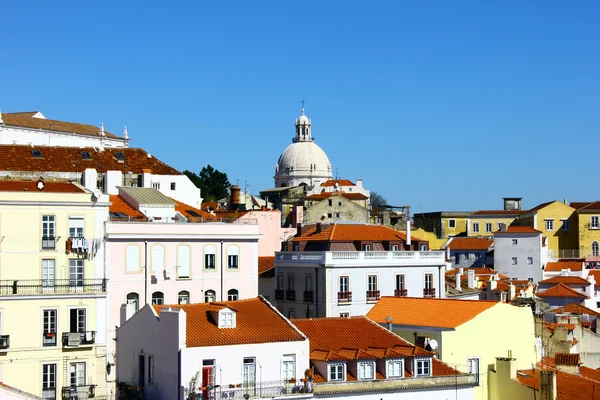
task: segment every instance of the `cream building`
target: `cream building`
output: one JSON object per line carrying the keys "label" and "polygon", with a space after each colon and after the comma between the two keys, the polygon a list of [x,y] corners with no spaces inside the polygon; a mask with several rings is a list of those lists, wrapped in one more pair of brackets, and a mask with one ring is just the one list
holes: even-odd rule
{"label": "cream building", "polygon": [[69,398],[106,398],[106,282],[104,272],[103,224],[95,221],[104,221],[108,215],[108,196],[95,196],[79,185],[65,182],[23,181],[1,180],[0,188],[0,380],[6,384],[46,399]]}

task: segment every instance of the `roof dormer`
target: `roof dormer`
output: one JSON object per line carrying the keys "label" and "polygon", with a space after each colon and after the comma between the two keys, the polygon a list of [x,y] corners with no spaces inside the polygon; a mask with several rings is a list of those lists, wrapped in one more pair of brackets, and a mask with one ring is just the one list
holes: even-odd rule
{"label": "roof dormer", "polygon": [[236,328],[236,310],[232,308],[226,306],[222,304],[215,303],[209,306],[208,311],[211,315],[213,321],[220,329],[231,328]]}

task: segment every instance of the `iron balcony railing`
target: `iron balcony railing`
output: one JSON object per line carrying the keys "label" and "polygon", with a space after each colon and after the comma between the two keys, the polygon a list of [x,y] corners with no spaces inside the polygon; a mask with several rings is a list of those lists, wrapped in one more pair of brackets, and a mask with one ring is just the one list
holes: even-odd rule
{"label": "iron balcony railing", "polygon": [[171,218],[166,218],[156,217],[152,218],[142,217],[118,216],[110,216],[110,222],[129,222],[146,223],[150,222],[155,223],[212,223],[233,224],[254,225],[258,224],[258,219],[236,218],[220,218],[216,217],[212,218],[196,217],[191,217],[184,219],[180,219],[175,217]]}
{"label": "iron balcony railing", "polygon": [[52,236],[42,236],[42,242],[41,244],[42,250],[55,250],[56,248],[56,238]]}
{"label": "iron balcony railing", "polygon": [[380,299],[380,291],[378,290],[368,290],[370,291],[366,291],[367,302],[368,301],[376,301]]}
{"label": "iron balcony railing", "polygon": [[291,301],[295,301],[296,299],[296,291],[292,289],[288,289],[287,291],[286,289],[286,300]]}
{"label": "iron balcony railing", "polygon": [[47,388],[43,388],[42,391],[42,399],[47,400],[56,400],[56,389],[55,387],[51,388],[49,387]]}
{"label": "iron balcony railing", "polygon": [[68,348],[74,348],[93,345],[95,342],[95,331],[87,331],[83,332],[66,332],[62,334],[62,343],[63,347]]}
{"label": "iron balcony railing", "polygon": [[10,346],[10,335],[0,335],[0,350],[8,350]]}
{"label": "iron balcony railing", "polygon": [[275,292],[275,299],[278,300],[283,300],[284,298],[284,290],[282,289],[276,289]]}
{"label": "iron balcony railing", "polygon": [[93,293],[106,293],[107,279],[56,279],[54,280],[0,280],[0,295],[26,295],[49,294]]}
{"label": "iron balcony railing", "polygon": [[265,398],[273,398],[283,396],[299,395],[313,392],[313,383],[303,379],[289,379],[291,380],[278,381],[248,382],[233,384],[212,385],[201,389],[202,393],[196,398],[209,400],[218,399],[242,399]]}
{"label": "iron balcony railing", "polygon": [[436,292],[435,288],[424,288],[423,291],[423,296],[426,297],[435,297],[436,293]]}
{"label": "iron balcony railing", "polygon": [[314,294],[313,291],[304,291],[303,294],[303,298],[304,302],[313,302],[314,298]]}
{"label": "iron balcony railing", "polygon": [[95,398],[95,389],[96,385],[81,385],[77,386],[68,386],[62,388],[62,400],[83,400]]}
{"label": "iron balcony railing", "polygon": [[346,291],[344,292],[338,292],[338,302],[342,303],[347,302],[351,302],[352,300],[352,292],[350,291]]}
{"label": "iron balcony railing", "polygon": [[43,340],[43,346],[47,347],[56,346],[57,344],[57,333],[55,332],[46,332],[42,334]]}
{"label": "iron balcony railing", "polygon": [[395,289],[394,294],[395,297],[407,297],[407,289]]}

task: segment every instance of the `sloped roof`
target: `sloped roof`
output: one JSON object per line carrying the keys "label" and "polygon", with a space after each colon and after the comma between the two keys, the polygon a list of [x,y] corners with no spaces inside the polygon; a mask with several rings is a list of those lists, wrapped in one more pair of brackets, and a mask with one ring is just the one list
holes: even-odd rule
{"label": "sloped roof", "polygon": [[[293,237],[292,242],[315,241],[342,242],[359,241],[406,241],[406,234],[391,228],[380,225],[364,224],[333,223],[331,224],[325,224],[321,225],[321,231],[318,233],[316,225],[309,228],[299,236]],[[417,241],[422,239],[420,239],[411,235],[411,239]]]}
{"label": "sloped roof", "polygon": [[[580,400],[600,400],[600,383],[580,376],[574,375],[557,370],[557,399]],[[539,390],[539,369],[519,370],[516,379],[522,385]]]}
{"label": "sloped roof", "polygon": [[429,327],[453,329],[469,321],[485,311],[501,303],[494,301],[481,301],[450,299],[426,298],[396,297],[382,297],[367,314],[367,317],[378,323],[387,323],[386,319],[389,315],[393,319],[392,323],[395,325],[405,325]]}
{"label": "sloped roof", "polygon": [[0,191],[7,192],[24,192],[45,193],[43,192],[52,193],[85,193],[86,190],[71,182],[48,181],[44,181],[44,186],[42,190],[39,190],[37,186],[38,181],[26,181],[4,180],[0,180]]}
{"label": "sloped roof", "polygon": [[172,198],[169,199],[175,203],[175,210],[191,220],[193,220],[197,218],[201,218],[206,221],[218,219],[213,215],[205,211],[201,210]]}
{"label": "sloped roof", "polygon": [[554,355],[555,361],[557,366],[563,365],[572,366],[578,366],[580,363],[580,354],[578,353],[570,354],[572,353],[555,353],[555,357]]}
{"label": "sloped roof", "polygon": [[348,193],[341,191],[336,192],[324,192],[311,195],[306,197],[309,200],[321,200],[326,199],[333,196],[340,196],[345,198],[349,200],[365,200],[369,198],[361,193]]}
{"label": "sloped roof", "polygon": [[579,261],[558,261],[554,262],[549,262],[546,264],[545,271],[555,272],[559,272],[562,270],[570,269],[572,271],[582,271],[584,262]]}
{"label": "sloped roof", "polygon": [[354,183],[347,179],[335,180],[330,179],[322,183],[320,186],[325,187],[331,187],[335,186],[336,182],[339,186],[356,186]]}
{"label": "sloped roof", "polygon": [[581,315],[586,314],[594,316],[600,317],[600,313],[599,313],[580,304],[576,303],[570,303],[565,306],[554,309],[551,311],[558,313],[565,313],[567,312],[573,315]]}
{"label": "sloped roof", "polygon": [[554,201],[551,201],[539,204],[539,205],[529,210],[528,211],[528,212],[537,211],[544,208],[549,205],[556,202],[556,200],[552,200]]}
{"label": "sloped roof", "polygon": [[259,276],[268,271],[274,268],[274,263],[275,257],[273,256],[259,256],[258,259],[258,274]]}
{"label": "sloped roof", "polygon": [[504,216],[519,215],[524,213],[528,211],[518,210],[478,210],[469,215],[472,216],[496,216],[500,217]]}
{"label": "sloped roof", "polygon": [[[181,309],[185,311],[187,316],[186,338],[186,347],[219,346],[264,343],[295,341],[304,341],[304,337],[282,316],[263,300],[259,297],[250,299],[215,303],[202,303],[183,305],[157,305],[153,306],[159,315],[163,307],[170,307],[174,309]],[[209,313],[209,308],[220,305],[236,310],[236,327],[220,329]]]}
{"label": "sloped roof", "polygon": [[595,286],[600,286],[600,269],[593,269],[588,271],[588,278],[590,274],[591,275],[594,277],[595,282]]}
{"label": "sloped roof", "polygon": [[506,227],[506,231],[503,231],[499,230],[493,233],[496,234],[500,234],[519,233],[542,233],[541,231],[537,230],[532,227],[528,226],[515,226],[511,225]]}
{"label": "sloped roof", "polygon": [[600,211],[600,201],[595,201],[593,202],[585,202],[571,203],[571,207],[576,208],[578,212],[591,212]]}
{"label": "sloped roof", "polygon": [[587,286],[591,284],[589,281],[578,276],[556,276],[537,282],[540,284],[557,284],[561,283],[567,285],[582,285]]}
{"label": "sloped roof", "polygon": [[[2,113],[2,118],[6,126],[15,126],[36,129],[40,129],[93,136],[100,136],[99,132],[101,128],[91,125],[85,124],[33,117],[38,112],[18,112],[16,113]],[[105,130],[105,137],[123,139]]]}
{"label": "sloped roof", "polygon": [[536,296],[544,298],[551,297],[562,297],[583,298],[590,298],[584,294],[573,289],[561,283],[560,283],[546,290],[537,292]]}
{"label": "sloped roof", "polygon": [[[178,171],[164,163],[140,148],[106,148],[101,151],[93,147],[70,147],[48,146],[10,145],[0,145],[0,171],[56,172],[82,172],[87,168],[95,168],[100,174],[110,170],[115,170],[127,173],[141,174],[143,169],[151,170],[152,174],[163,175],[182,175]],[[41,157],[33,157],[32,150],[37,150],[41,153]],[[117,158],[116,153],[123,153],[122,163]],[[90,158],[83,158],[82,153],[89,153]]]}
{"label": "sloped roof", "polygon": [[581,365],[579,371],[581,376],[587,379],[589,379],[597,382],[600,383],[600,370],[598,369],[594,369]]}
{"label": "sloped roof", "polygon": [[493,239],[486,237],[455,237],[446,245],[442,246],[442,249],[448,247],[452,250],[487,250],[493,243]]}
{"label": "sloped roof", "polygon": [[111,204],[109,207],[109,213],[121,213],[129,217],[145,217],[145,215],[130,205],[118,195],[110,195],[109,200]]}
{"label": "sloped roof", "polygon": [[175,204],[171,199],[157,189],[146,187],[135,187],[119,186],[118,188],[120,192],[122,192],[126,194],[136,201],[141,205],[146,206],[168,206],[174,208]]}

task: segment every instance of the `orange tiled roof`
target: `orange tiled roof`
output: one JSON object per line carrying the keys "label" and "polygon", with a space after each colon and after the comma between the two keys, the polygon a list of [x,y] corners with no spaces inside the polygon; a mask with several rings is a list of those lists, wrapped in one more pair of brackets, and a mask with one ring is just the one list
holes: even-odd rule
{"label": "orange tiled roof", "polygon": [[341,196],[347,199],[352,200],[365,200],[369,198],[361,193],[348,193],[341,191],[335,192],[324,192],[311,195],[306,197],[309,200],[322,200],[334,196]]}
{"label": "orange tiled roof", "polygon": [[125,201],[118,195],[110,195],[109,200],[112,203],[109,207],[109,212],[114,213],[118,213],[116,212],[122,213],[130,217],[138,218],[141,217],[145,217],[145,215],[130,205]]}
{"label": "orange tiled roof", "polygon": [[469,216],[491,215],[489,216],[495,215],[499,216],[508,215],[519,215],[524,213],[527,211],[519,210],[478,210],[480,211],[476,211]]}
{"label": "orange tiled roof", "polygon": [[573,323],[549,323],[548,326],[549,329],[553,331],[554,330],[558,327],[562,327],[568,330],[574,330],[575,328],[575,324]]}
{"label": "orange tiled roof", "polygon": [[[196,208],[181,202],[173,198],[169,198],[175,203],[175,210],[183,214],[186,218],[195,219],[201,218],[205,220],[216,220],[217,218],[213,215],[205,211]],[[191,211],[198,215],[193,215],[188,211]]]}
{"label": "orange tiled roof", "polygon": [[528,211],[528,212],[537,211],[544,208],[549,205],[558,201],[554,200],[552,201],[551,201],[539,204],[539,205],[529,210]]}
{"label": "orange tiled roof", "polygon": [[205,211],[214,210],[218,209],[218,202],[203,202],[201,205],[201,209]]}
{"label": "orange tiled roof", "polygon": [[573,289],[561,283],[560,283],[546,290],[536,293],[536,296],[544,298],[549,297],[563,297],[584,298],[590,298],[584,294]]}
{"label": "orange tiled roof", "polygon": [[320,186],[325,187],[333,187],[337,182],[338,186],[355,186],[355,184],[349,180],[345,179],[337,180],[331,180],[331,179],[322,183]]}
{"label": "orange tiled roof", "polygon": [[[592,380],[580,376],[574,375],[557,370],[557,399],[580,400],[600,400],[600,384]],[[539,390],[539,369],[531,370],[522,370],[518,371],[516,379],[520,383],[525,386]]]}
{"label": "orange tiled roof", "polygon": [[595,282],[595,286],[600,286],[600,269],[592,269],[594,270],[589,270],[588,274],[588,278],[590,274],[591,275],[594,277]]}
{"label": "orange tiled roof", "polygon": [[593,202],[589,202],[571,203],[572,207],[577,209],[578,212],[592,212],[600,210],[600,201],[595,201]]}
{"label": "orange tiled roof", "polygon": [[580,355],[577,353],[572,354],[568,353],[555,353],[555,356],[554,356],[557,366],[563,365],[572,366],[578,366],[580,363]]}
{"label": "orange tiled roof", "polygon": [[[305,340],[303,336],[286,320],[262,299],[260,297],[250,299],[217,303],[201,303],[184,305],[154,306],[155,311],[160,314],[162,307],[168,307],[185,310],[187,316],[186,343],[187,347],[220,346],[277,342],[298,341]],[[236,310],[236,328],[219,329],[208,312],[209,306],[223,305]]]}
{"label": "orange tiled roof", "polygon": [[537,282],[540,284],[557,284],[562,283],[566,285],[582,285],[587,286],[591,284],[589,281],[578,276],[556,276]]}
{"label": "orange tiled roof", "polygon": [[545,271],[558,272],[564,269],[569,269],[572,271],[581,271],[583,268],[583,262],[575,261],[558,261],[554,262],[549,262],[546,264]]}
{"label": "orange tiled roof", "polygon": [[493,233],[495,234],[516,233],[542,233],[541,231],[537,230],[532,227],[528,226],[512,226],[512,225],[506,227],[506,231],[497,231]]}
{"label": "orange tiled roof", "polygon": [[600,316],[600,313],[599,313],[580,304],[576,303],[570,303],[568,305],[551,310],[557,313],[564,313],[568,312],[573,315],[581,315],[586,314],[596,316]]}
{"label": "orange tiled roof", "polygon": [[452,239],[446,247],[448,247],[452,250],[487,250],[493,243],[493,239],[485,237],[481,238],[475,237],[457,237]]}
{"label": "orange tiled roof", "polygon": [[[19,112],[17,113],[2,113],[2,117],[5,125],[48,130],[95,136],[100,136],[98,127],[92,125],[39,118],[32,118],[38,112]],[[111,138],[121,138],[105,130],[104,132],[106,137]]]}
{"label": "orange tiled roof", "polygon": [[[320,232],[316,232],[316,226],[310,228],[299,236],[293,237],[292,242],[314,241],[343,242],[366,240],[379,241],[405,241],[406,237],[405,233],[381,225],[363,224],[343,224],[334,223],[330,224],[323,224]],[[422,240],[411,235],[411,239],[417,241]]]}
{"label": "orange tiled roof", "polygon": [[600,383],[600,370],[596,369],[594,369],[581,365],[579,371],[581,376],[587,379],[589,379],[597,382]]}
{"label": "orange tiled roof", "polygon": [[480,301],[445,299],[430,298],[392,297],[382,297],[368,313],[366,316],[378,323],[386,323],[385,319],[389,316],[393,318],[392,324],[442,328],[455,328],[467,322],[483,312],[499,303],[495,301]]}
{"label": "orange tiled roof", "polygon": [[252,210],[232,210],[217,209],[213,210],[214,214],[219,218],[237,219],[249,213]]}
{"label": "orange tiled roof", "polygon": [[[82,172],[87,168],[95,168],[100,174],[110,170],[117,170],[126,173],[131,172],[135,174],[141,174],[143,169],[150,169],[153,174],[164,175],[181,175],[181,173],[139,148],[106,148],[101,151],[92,147],[70,147],[15,145],[0,145],[0,171],[56,172]],[[122,153],[125,161],[119,162],[114,153]],[[32,150],[40,150],[42,157],[36,157],[32,156]],[[90,153],[90,159],[82,158],[82,152]]]}
{"label": "orange tiled roof", "polygon": [[38,181],[24,181],[4,180],[0,180],[0,191],[13,192],[25,192],[23,191],[39,193],[37,192],[60,193],[84,193],[87,191],[71,182],[66,182],[44,181],[44,186],[42,190],[39,190],[37,186]]}
{"label": "orange tiled roof", "polygon": [[259,256],[258,259],[258,272],[259,276],[268,271],[273,269],[274,267],[274,261],[275,257],[273,256]]}

